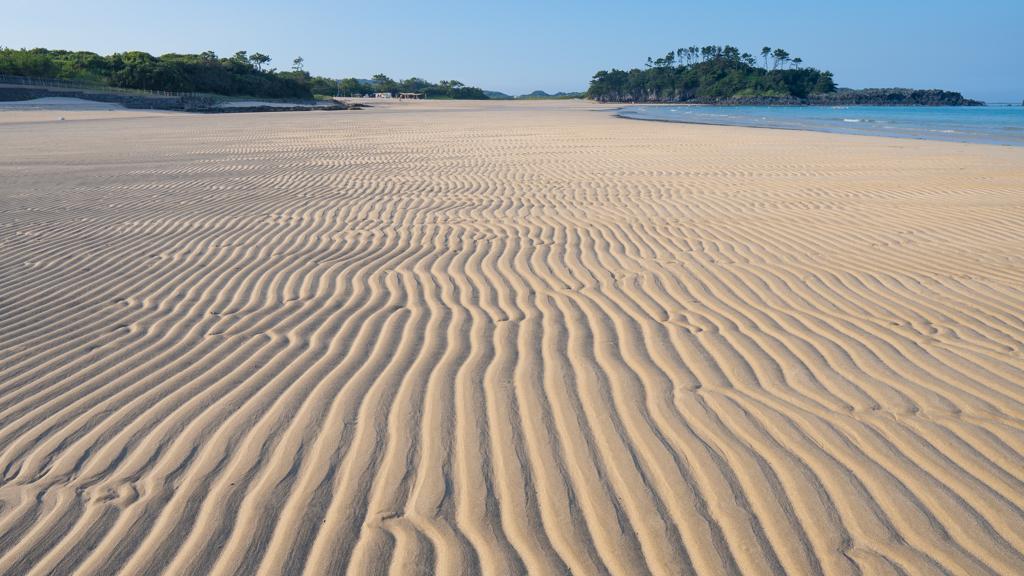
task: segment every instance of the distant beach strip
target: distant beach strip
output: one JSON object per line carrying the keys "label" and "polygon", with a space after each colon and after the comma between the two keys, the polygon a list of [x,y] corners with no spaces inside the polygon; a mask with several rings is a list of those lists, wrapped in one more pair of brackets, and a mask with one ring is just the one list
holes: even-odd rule
{"label": "distant beach strip", "polygon": [[617,114],[625,118],[660,121],[801,130],[890,137],[1018,146],[1024,146],[1024,107],[1016,106],[958,107],[861,106],[839,107],[801,106],[723,106],[701,105],[642,105],[624,107]]}

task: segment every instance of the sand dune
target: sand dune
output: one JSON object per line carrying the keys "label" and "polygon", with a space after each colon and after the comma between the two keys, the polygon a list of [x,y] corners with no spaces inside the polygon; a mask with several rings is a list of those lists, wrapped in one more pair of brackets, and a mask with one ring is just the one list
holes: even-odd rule
{"label": "sand dune", "polygon": [[584,103],[419,103],[352,112],[203,116],[173,115],[3,126],[0,147],[0,574],[837,574],[1022,574],[1024,563],[1024,150],[809,133],[628,121]]}

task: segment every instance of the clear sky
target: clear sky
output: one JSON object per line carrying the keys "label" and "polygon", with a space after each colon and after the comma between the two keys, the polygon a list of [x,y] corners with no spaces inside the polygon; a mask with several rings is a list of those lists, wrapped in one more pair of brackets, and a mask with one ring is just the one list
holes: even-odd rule
{"label": "clear sky", "polygon": [[515,94],[541,89],[551,92],[582,90],[597,69],[640,67],[648,56],[657,56],[681,46],[729,43],[751,53],[765,45],[785,48],[808,65],[831,69],[841,87],[945,87],[985,101],[1021,101],[1024,97],[1024,0],[847,0],[785,0],[781,2],[658,0],[640,2],[503,0],[297,0],[290,3],[266,0],[177,0],[172,2],[141,0],[2,0],[4,17],[0,22],[0,44],[16,48],[37,46],[99,52],[142,50],[155,54],[212,50],[223,56],[242,50],[270,54],[276,67],[287,68],[295,56],[302,55],[311,73],[334,77],[368,77],[380,71],[398,79],[415,75],[431,80],[450,79]]}

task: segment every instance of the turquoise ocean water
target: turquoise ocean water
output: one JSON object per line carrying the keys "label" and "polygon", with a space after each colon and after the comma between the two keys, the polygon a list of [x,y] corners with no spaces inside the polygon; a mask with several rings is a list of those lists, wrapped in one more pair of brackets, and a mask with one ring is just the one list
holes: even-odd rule
{"label": "turquoise ocean water", "polygon": [[628,118],[693,123],[808,130],[854,134],[1020,146],[1024,146],[1024,107],[999,105],[980,107],[902,107],[868,106],[833,107],[804,106],[699,106],[639,105],[625,107],[619,111],[619,115]]}

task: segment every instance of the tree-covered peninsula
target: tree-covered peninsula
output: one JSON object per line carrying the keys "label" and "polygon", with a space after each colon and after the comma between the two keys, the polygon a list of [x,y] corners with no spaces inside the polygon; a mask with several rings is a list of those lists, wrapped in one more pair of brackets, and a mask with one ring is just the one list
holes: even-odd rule
{"label": "tree-covered peninsula", "polygon": [[591,80],[586,97],[605,102],[680,102],[726,104],[916,105],[981,105],[977,101],[966,99],[960,93],[937,90],[881,89],[854,90],[837,88],[831,72],[804,66],[802,58],[793,56],[786,49],[766,47],[754,54],[728,45],[680,48],[656,59],[648,58],[644,69],[598,71]]}

